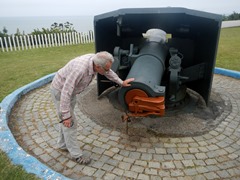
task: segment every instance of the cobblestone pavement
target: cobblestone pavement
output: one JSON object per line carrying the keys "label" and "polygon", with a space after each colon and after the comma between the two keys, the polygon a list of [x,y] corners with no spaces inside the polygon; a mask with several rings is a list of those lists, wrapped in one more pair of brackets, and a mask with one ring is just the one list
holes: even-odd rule
{"label": "cobblestone pavement", "polygon": [[58,134],[58,123],[54,108],[49,91],[49,84],[43,87],[33,91],[21,98],[12,111],[9,125],[16,139],[22,148],[29,153],[54,170],[72,179],[165,179],[233,179],[240,179],[240,80],[235,79],[219,75],[214,75],[213,87],[212,91],[218,92],[228,105],[231,107],[229,112],[223,112],[218,118],[223,121],[216,128],[201,136],[174,138],[152,136],[135,140],[124,133],[109,129],[98,124],[90,119],[76,107],[76,113],[79,118],[78,139],[85,154],[90,155],[93,160],[90,165],[86,166],[77,164],[69,158],[68,153],[54,149]]}

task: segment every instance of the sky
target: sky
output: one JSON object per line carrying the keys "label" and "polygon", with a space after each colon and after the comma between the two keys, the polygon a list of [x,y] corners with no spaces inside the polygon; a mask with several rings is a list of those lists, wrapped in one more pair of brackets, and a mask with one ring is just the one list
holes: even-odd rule
{"label": "sky", "polygon": [[0,0],[0,17],[15,16],[68,16],[91,15],[97,15],[111,11],[123,8],[127,8],[162,7],[181,7],[213,13],[217,14],[226,15],[232,14],[234,12],[240,13],[240,0]]}

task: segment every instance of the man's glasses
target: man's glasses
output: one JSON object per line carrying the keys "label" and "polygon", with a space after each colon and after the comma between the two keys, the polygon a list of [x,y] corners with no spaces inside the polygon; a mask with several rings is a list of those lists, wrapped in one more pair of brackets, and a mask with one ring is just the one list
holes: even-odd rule
{"label": "man's glasses", "polygon": [[106,72],[104,73],[109,73],[110,69],[111,68],[107,69],[104,67],[101,68]]}

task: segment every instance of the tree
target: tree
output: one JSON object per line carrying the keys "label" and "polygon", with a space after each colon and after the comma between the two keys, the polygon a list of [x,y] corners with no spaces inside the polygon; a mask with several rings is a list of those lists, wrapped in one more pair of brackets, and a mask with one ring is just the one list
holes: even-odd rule
{"label": "tree", "polygon": [[18,36],[22,35],[21,34],[20,30],[18,29],[20,28],[17,28],[16,33],[13,35]]}
{"label": "tree", "polygon": [[73,26],[73,24],[69,22],[61,23],[54,22],[51,26],[50,29],[46,28],[42,28],[42,30],[37,29],[33,29],[35,30],[30,34],[34,35],[41,34],[57,33],[72,32],[76,32],[76,31]]}
{"label": "tree", "polygon": [[234,13],[229,16],[229,20],[236,20],[240,19],[240,14],[235,12],[232,12]]}
{"label": "tree", "polygon": [[225,15],[222,16],[222,20],[224,21],[231,20],[240,20],[240,13],[236,13],[235,10],[233,13],[227,16]]}
{"label": "tree", "polygon": [[4,28],[3,26],[3,32],[6,36],[7,35],[8,31],[5,26]]}
{"label": "tree", "polygon": [[64,32],[64,27],[62,23],[60,23],[59,26],[62,32],[63,30]]}

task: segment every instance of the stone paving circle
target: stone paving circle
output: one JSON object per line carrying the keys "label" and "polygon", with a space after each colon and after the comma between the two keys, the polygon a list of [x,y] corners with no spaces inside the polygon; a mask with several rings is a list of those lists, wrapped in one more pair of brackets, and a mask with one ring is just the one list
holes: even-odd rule
{"label": "stone paving circle", "polygon": [[[48,84],[30,92],[20,98],[14,106],[10,115],[9,126],[16,140],[23,149],[30,155],[34,157],[57,173],[64,175],[58,179],[145,179],[184,179],[240,179],[240,80],[225,76],[215,74],[213,81],[212,91],[214,95],[219,96],[224,103],[224,107],[220,113],[216,115],[215,119],[218,123],[208,128],[208,132],[203,132],[194,136],[170,137],[153,134],[128,134],[122,129],[109,127],[98,121],[89,115],[82,107],[81,101],[84,95],[79,96],[78,106],[74,109],[79,120],[78,127],[78,138],[82,150],[93,159],[91,164],[87,166],[77,164],[69,158],[68,152],[61,151],[54,148],[58,134],[58,122],[53,103],[52,103]],[[109,104],[106,99],[100,100],[95,101],[102,101],[99,107],[101,110],[105,105],[105,101]],[[138,122],[129,123],[129,132],[131,132],[131,127]],[[85,95],[92,90],[91,85]],[[116,119],[107,119],[110,121],[116,121]],[[110,112],[109,113],[114,114],[117,112]]]}

